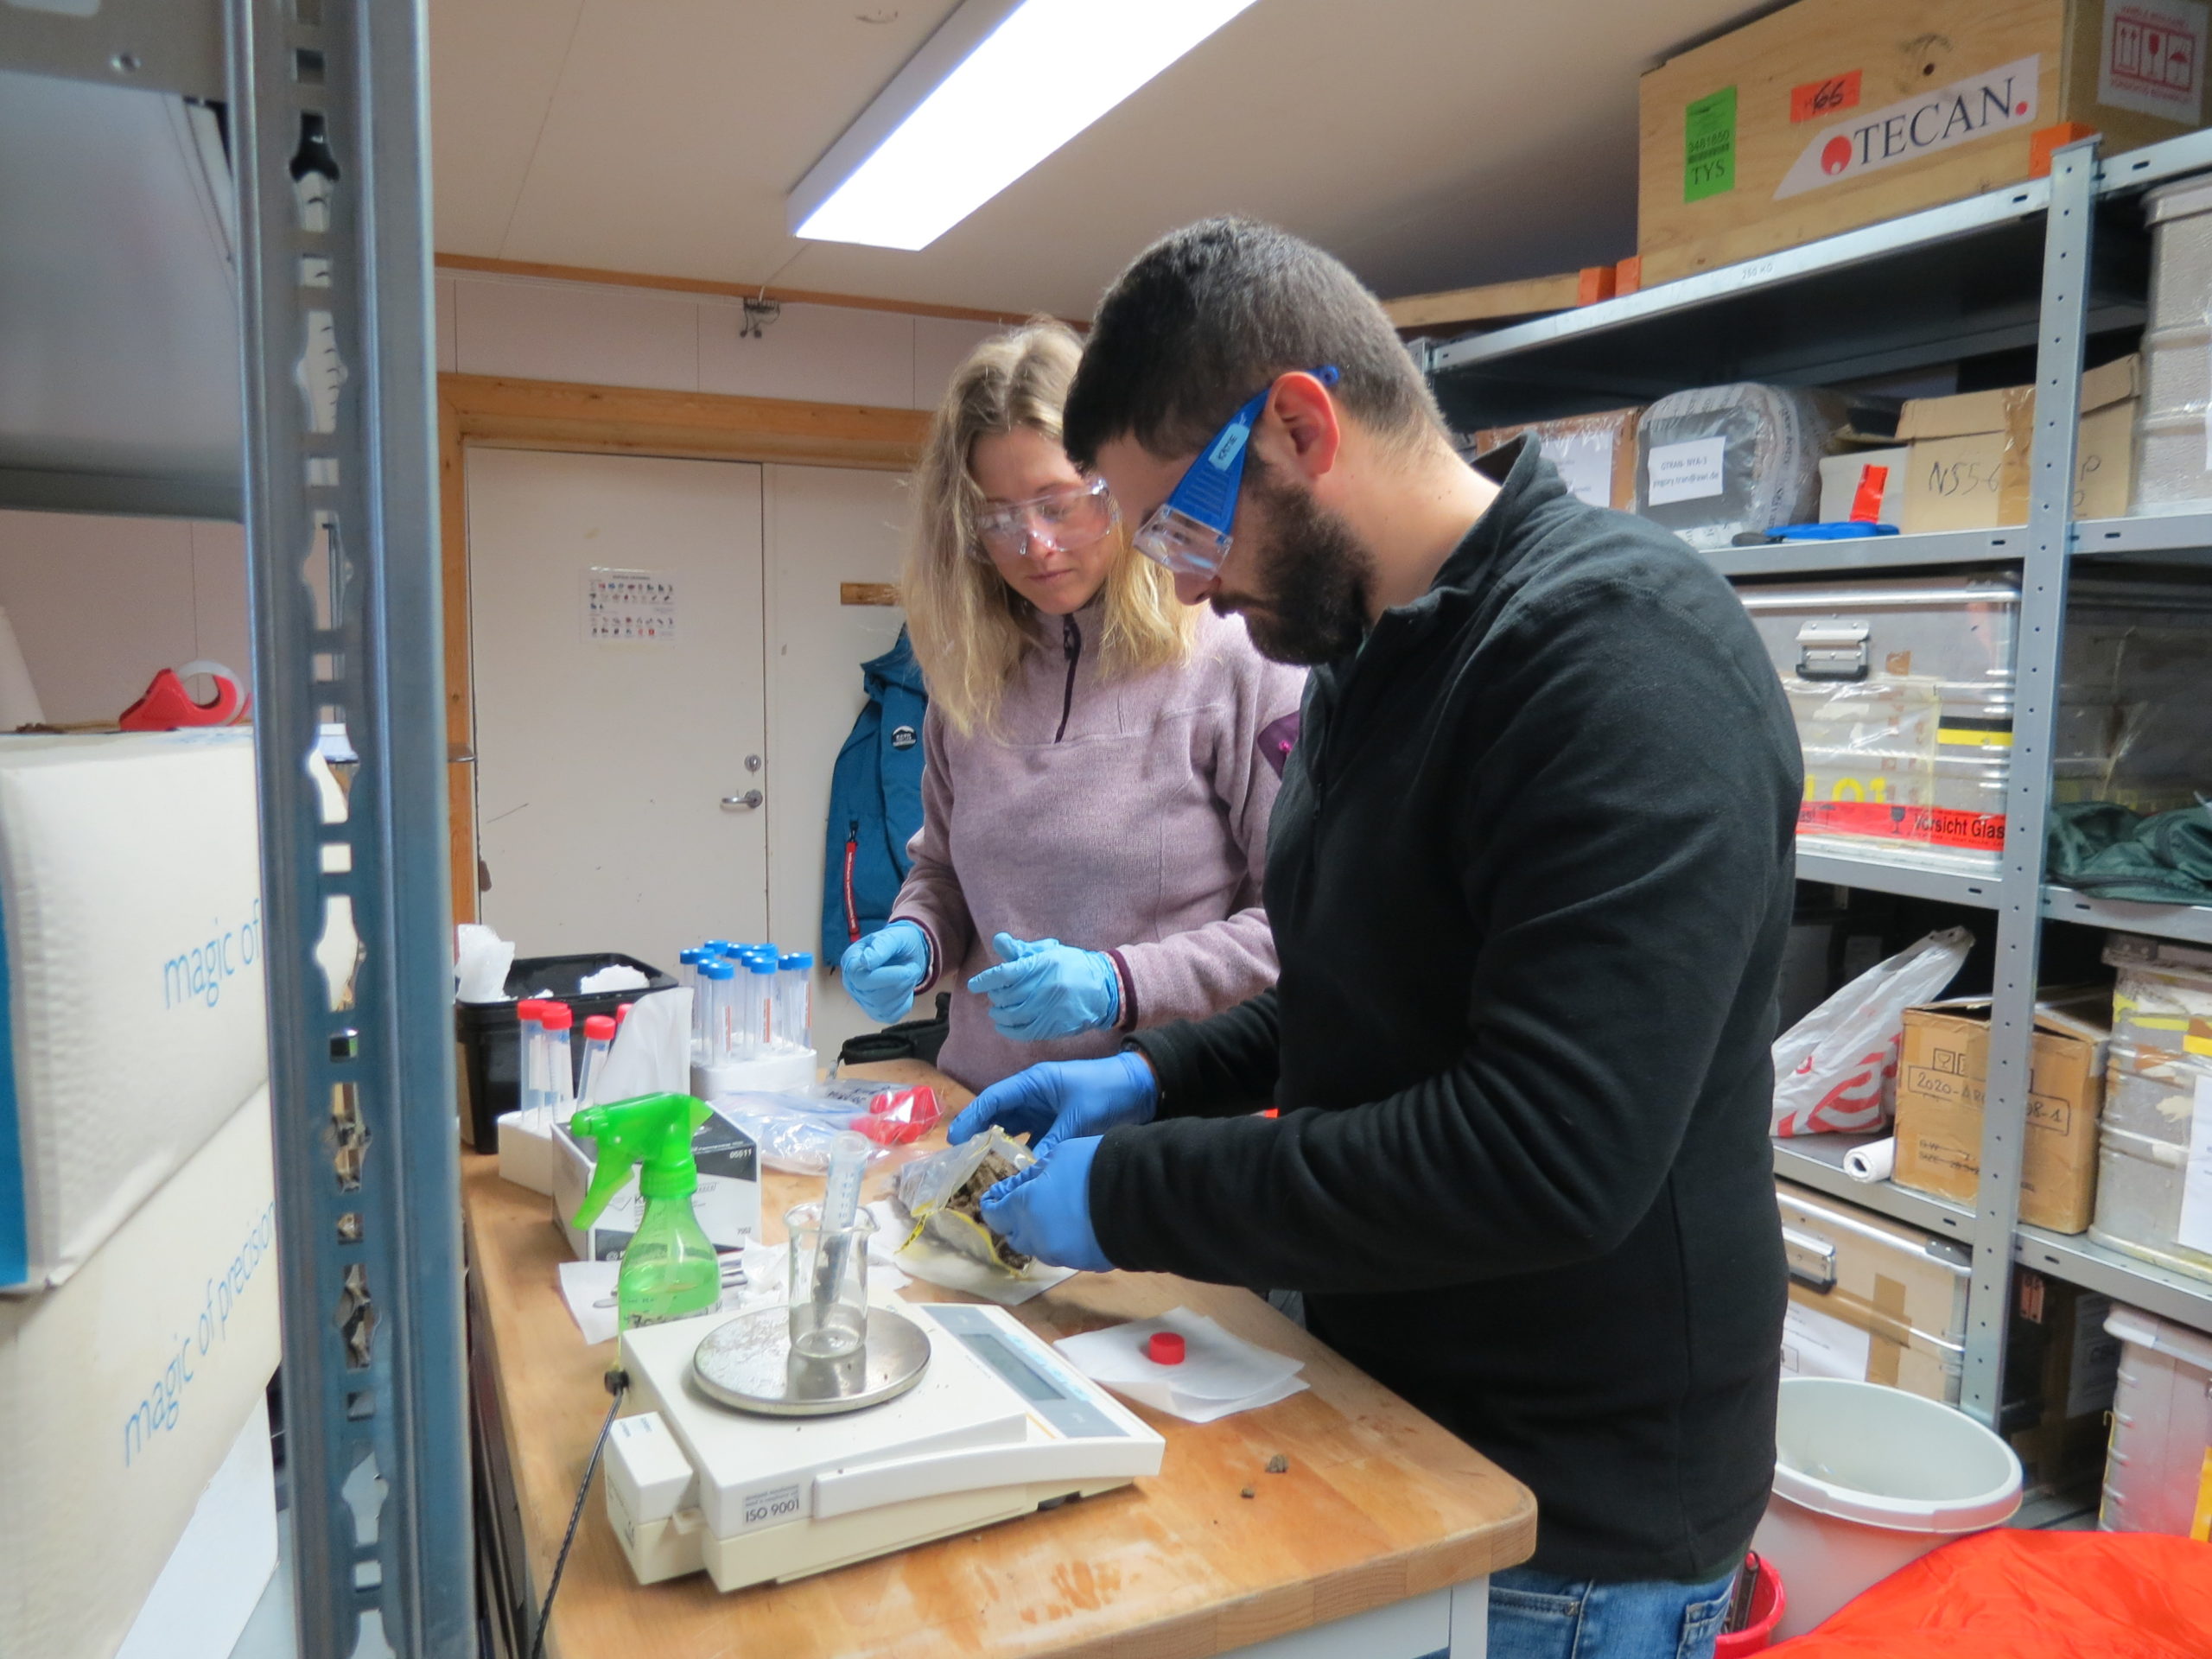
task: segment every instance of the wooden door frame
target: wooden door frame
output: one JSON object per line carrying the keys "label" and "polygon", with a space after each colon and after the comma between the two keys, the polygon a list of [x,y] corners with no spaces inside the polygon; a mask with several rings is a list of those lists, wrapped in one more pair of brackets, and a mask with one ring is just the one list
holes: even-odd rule
{"label": "wooden door frame", "polygon": [[478,916],[479,866],[466,468],[471,447],[816,465],[882,471],[910,471],[919,454],[930,417],[927,411],[448,373],[437,376],[444,658],[448,766],[449,852],[454,919],[472,922]]}

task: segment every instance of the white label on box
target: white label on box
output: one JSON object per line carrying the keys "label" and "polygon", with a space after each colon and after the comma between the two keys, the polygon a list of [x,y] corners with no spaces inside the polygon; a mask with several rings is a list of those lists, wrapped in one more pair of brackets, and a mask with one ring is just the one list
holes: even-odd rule
{"label": "white label on box", "polygon": [[1726,436],[1716,436],[1652,447],[1648,453],[1646,503],[1654,505],[1716,497],[1723,493]]}
{"label": "white label on box", "polygon": [[2105,0],[2097,99],[2104,105],[2171,120],[2193,129],[2202,119],[2203,60],[2208,34],[2208,7],[2196,0]]}
{"label": "white label on box", "polygon": [[2184,1248],[2212,1255],[2212,1075],[2200,1075],[2196,1080],[2177,1238]]}
{"label": "white label on box", "polygon": [[2037,127],[2040,58],[2034,54],[1941,87],[1927,89],[1891,105],[1865,112],[1857,111],[1813,135],[1774,193],[1777,200],[1849,181],[1860,175],[1979,140],[1999,131]]}
{"label": "white label on box", "polygon": [[1590,505],[1611,507],[1616,434],[1608,431],[1580,431],[1542,440],[1540,453],[1554,466],[1569,493]]}
{"label": "white label on box", "polygon": [[1793,1299],[1787,1304],[1780,1370],[1786,1375],[1866,1381],[1871,1356],[1871,1332],[1839,1318],[1804,1306]]}

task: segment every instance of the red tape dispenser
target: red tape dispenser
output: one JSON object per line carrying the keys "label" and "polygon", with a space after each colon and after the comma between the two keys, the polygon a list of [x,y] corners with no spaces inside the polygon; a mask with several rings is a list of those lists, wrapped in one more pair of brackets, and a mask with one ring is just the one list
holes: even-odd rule
{"label": "red tape dispenser", "polygon": [[[161,669],[143,695],[123,712],[117,723],[123,731],[155,732],[228,725],[243,721],[251,708],[251,700],[233,671],[220,664],[203,660],[189,663],[180,670]],[[185,677],[203,673],[215,681],[216,693],[213,702],[203,704],[194,699],[183,683]]]}

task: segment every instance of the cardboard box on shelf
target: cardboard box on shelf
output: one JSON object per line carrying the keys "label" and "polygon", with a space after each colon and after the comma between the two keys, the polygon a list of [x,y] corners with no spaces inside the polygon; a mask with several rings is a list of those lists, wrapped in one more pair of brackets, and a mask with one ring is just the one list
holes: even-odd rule
{"label": "cardboard box on shelf", "polygon": [[1950,1404],[1961,1395],[1970,1253],[1964,1244],[1860,1210],[1847,1203],[1777,1179],[1775,1190],[1790,1277],[1780,1366],[1784,1374],[1875,1382]]}
{"label": "cardboard box on shelf", "polygon": [[2049,1491],[2094,1486],[2104,1465],[2107,1414],[2113,1404],[2121,1342],[2104,1328],[2113,1306],[2111,1298],[2080,1288],[2027,1268],[2014,1270],[2014,1306],[2006,1364],[2006,1438],[2020,1457],[2029,1483]]}
{"label": "cardboard box on shelf", "polygon": [[1642,77],[1638,254],[1644,288],[2024,181],[2047,168],[2050,149],[2094,130],[2109,155],[2182,134],[2203,124],[2207,7],[2181,0],[1802,0],[1662,63]]}
{"label": "cardboard box on shelf", "polygon": [[[1941,397],[1908,400],[1900,414],[1897,435],[1910,448],[1898,523],[1906,533],[1989,528],[2025,524],[2029,512],[2030,467],[2035,398],[2032,386],[2015,386]],[[2090,371],[2083,378],[2074,512],[2082,518],[2119,517],[2128,512],[2134,428],[2140,387],[2140,359],[2132,354]]]}
{"label": "cardboard box on shelf", "polygon": [[[2093,1211],[2097,1166],[2097,1122],[2102,1102],[2107,1028],[2105,994],[2091,990],[2039,1002],[2031,1060],[2027,1133],[2023,1154],[2019,1217],[2027,1224],[2069,1235],[2087,1230]],[[1991,1002],[1983,997],[1958,999],[1909,1009],[1904,1017],[1902,1061],[1897,1077],[1896,1179],[1900,1185],[1972,1204],[1978,1192]]]}
{"label": "cardboard box on shelf", "polygon": [[[1876,522],[1895,524],[1898,521],[1909,458],[1908,448],[1894,446],[1854,449],[1823,459],[1820,463],[1821,491],[1819,518],[1821,522],[1850,521],[1863,487],[1868,495]],[[1869,467],[1884,469],[1878,479],[1868,474]]]}
{"label": "cardboard box on shelf", "polygon": [[1553,462],[1570,492],[1589,504],[1630,512],[1635,505],[1637,451],[1636,438],[1641,408],[1632,407],[1535,423],[1486,429],[1472,434],[1472,453],[1479,456],[1527,432],[1535,435],[1546,458]]}

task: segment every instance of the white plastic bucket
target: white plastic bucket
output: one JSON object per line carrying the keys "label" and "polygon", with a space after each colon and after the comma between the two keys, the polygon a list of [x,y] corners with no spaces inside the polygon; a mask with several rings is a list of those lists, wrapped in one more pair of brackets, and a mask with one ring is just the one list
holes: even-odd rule
{"label": "white plastic bucket", "polygon": [[2022,1486],[2021,1464],[2004,1440],[1962,1413],[1927,1398],[1878,1384],[1829,1378],[1786,1377],[1782,1380],[1774,1494],[1753,1541],[1756,1553],[1775,1563],[1789,1589],[1788,1608],[1775,1636],[1777,1642],[1809,1630],[1859,1593],[1948,1540],[2000,1524],[2018,1510]]}

